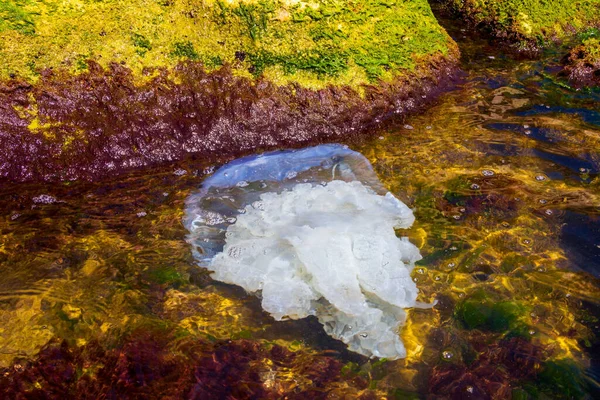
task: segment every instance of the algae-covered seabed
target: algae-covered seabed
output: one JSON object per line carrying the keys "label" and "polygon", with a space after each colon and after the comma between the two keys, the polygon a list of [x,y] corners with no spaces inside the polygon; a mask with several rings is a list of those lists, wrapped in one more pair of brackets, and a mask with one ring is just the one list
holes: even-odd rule
{"label": "algae-covered seabed", "polygon": [[181,221],[185,198],[198,187],[211,165],[183,163],[96,183],[69,183],[49,185],[3,185],[0,189],[0,398],[17,398],[20,393],[36,398],[283,398],[325,397],[352,398],[597,398],[599,373],[600,263],[600,92],[573,89],[550,78],[553,54],[540,61],[514,63],[481,44],[462,39],[465,81],[424,114],[410,118],[353,147],[367,156],[389,190],[415,209],[416,223],[406,234],[425,256],[412,274],[422,292],[419,301],[439,300],[434,310],[412,310],[401,333],[410,355],[404,361],[369,360],[345,351],[344,346],[327,337],[315,320],[276,322],[261,310],[259,300],[237,288],[212,281],[207,272],[194,266]]}

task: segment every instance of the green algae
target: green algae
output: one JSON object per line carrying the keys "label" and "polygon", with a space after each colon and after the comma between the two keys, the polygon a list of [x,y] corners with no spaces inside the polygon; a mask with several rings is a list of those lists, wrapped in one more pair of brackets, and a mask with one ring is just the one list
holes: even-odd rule
{"label": "green algae", "polygon": [[34,22],[35,12],[31,10],[31,5],[35,2],[28,0],[20,0],[16,1],[3,1],[0,5],[0,32],[8,30],[13,30],[24,35],[35,35],[35,27]]}
{"label": "green algae", "polygon": [[477,292],[472,295],[460,303],[455,310],[455,317],[466,329],[478,329],[501,333],[513,332],[521,332],[525,330],[522,321],[527,311],[526,307],[514,301],[498,301],[490,298],[483,292]]}
{"label": "green algae", "polygon": [[132,33],[131,35],[131,39],[133,44],[136,49],[136,53],[141,56],[143,57],[146,53],[147,52],[152,49],[151,41],[142,35],[136,33]]}
{"label": "green algae", "polygon": [[189,41],[184,42],[177,42],[173,44],[173,49],[170,54],[170,55],[174,57],[185,58],[192,60],[197,60],[200,58],[194,47],[193,43]]}
{"label": "green algae", "polygon": [[155,269],[149,272],[148,275],[151,280],[160,284],[168,284],[176,287],[181,284],[185,284],[189,281],[181,273],[181,272],[173,268],[165,267],[161,268]]}
{"label": "green algae", "polygon": [[587,383],[579,366],[567,359],[550,360],[544,364],[534,383],[525,386],[525,389],[532,398],[539,398],[541,393],[556,399],[575,399],[584,398],[587,390]]}
{"label": "green algae", "polygon": [[[295,82],[307,87],[319,88],[329,84],[358,86],[381,79],[390,81],[431,63],[433,59],[455,55],[457,51],[454,43],[436,21],[427,2],[423,0],[400,1],[364,0],[345,1],[329,0],[306,2],[275,0],[245,1],[207,1],[189,2],[177,0],[167,2],[134,0],[80,1],[71,0],[38,2],[19,1],[4,3],[0,11],[4,17],[0,27],[0,55],[5,61],[0,68],[0,79],[15,75],[35,82],[44,68],[68,69],[75,74],[85,69],[87,58],[105,67],[112,62],[124,63],[139,78],[145,68],[162,67],[171,68],[184,59],[202,62],[208,70],[218,68],[224,64],[234,65],[237,74],[251,76],[263,75],[280,84]],[[249,57],[235,57],[245,53]]]}
{"label": "green algae", "polygon": [[582,43],[582,47],[580,51],[584,52],[580,58],[584,64],[585,63],[596,66],[596,65],[600,67],[600,38],[595,37],[591,37],[586,39]]}

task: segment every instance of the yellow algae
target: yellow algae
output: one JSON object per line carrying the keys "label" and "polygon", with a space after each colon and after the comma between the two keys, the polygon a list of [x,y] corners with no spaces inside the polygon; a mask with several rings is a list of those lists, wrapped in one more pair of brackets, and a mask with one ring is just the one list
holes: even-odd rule
{"label": "yellow algae", "polygon": [[112,326],[112,324],[105,322],[100,327],[101,332],[103,333],[107,333],[108,331]]}
{"label": "yellow algae", "polygon": [[256,76],[265,71],[276,79],[278,84],[297,83],[310,88],[321,88],[331,84],[357,87],[375,79],[391,80],[412,70],[422,61],[426,66],[434,55],[456,53],[455,45],[435,20],[425,0],[413,0],[406,2],[365,0],[349,3],[338,1],[316,1],[310,2],[274,0],[250,1],[203,1],[111,0],[100,2],[85,0],[53,1],[17,3],[14,9],[26,16],[28,31],[17,25],[0,26],[0,55],[5,61],[0,67],[0,78],[19,76],[33,82],[39,80],[42,69],[66,69],[75,74],[87,71],[87,60],[92,60],[107,68],[113,62],[124,64],[132,70],[138,82],[147,82],[151,75],[142,73],[147,68],[173,67],[181,60],[201,61],[208,70],[218,69],[225,63]]}
{"label": "yellow algae", "polygon": [[81,308],[75,307],[71,305],[67,304],[65,304],[62,308],[62,310],[66,315],[68,319],[72,319],[72,320],[76,319],[80,319],[82,315],[82,311]]}
{"label": "yellow algae", "polygon": [[406,364],[414,364],[419,363],[422,359],[423,353],[428,346],[428,338],[432,328],[440,324],[439,318],[432,318],[429,316],[424,314],[422,310],[408,310],[406,323],[401,329],[400,334],[407,351]]}
{"label": "yellow algae", "polygon": [[0,368],[7,367],[11,365],[15,357],[26,357],[35,355],[43,345],[47,343],[55,336],[52,327],[46,326],[44,322],[44,314],[41,307],[41,302],[39,298],[32,298],[24,297],[16,303],[14,309],[3,304],[0,308],[0,324],[3,328],[0,334]]}
{"label": "yellow algae", "polygon": [[517,17],[517,21],[519,22],[521,30],[525,35],[529,35],[533,32],[533,28],[528,15],[522,12],[520,12]]}
{"label": "yellow algae", "polygon": [[186,293],[171,289],[166,295],[164,305],[166,315],[179,325],[183,329],[193,334],[200,334],[222,339],[231,337],[243,331],[248,333],[262,329],[259,325],[252,327],[253,323],[247,316],[249,311],[243,303],[223,295],[214,290],[200,293]]}

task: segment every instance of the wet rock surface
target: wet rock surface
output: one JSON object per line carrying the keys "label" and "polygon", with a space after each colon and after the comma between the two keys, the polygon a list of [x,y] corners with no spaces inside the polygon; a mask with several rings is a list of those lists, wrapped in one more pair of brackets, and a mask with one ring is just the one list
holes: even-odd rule
{"label": "wet rock surface", "polygon": [[154,166],[193,157],[214,159],[282,146],[291,147],[320,142],[356,139],[367,130],[375,127],[385,119],[415,111],[450,84],[456,69],[455,59],[438,58],[427,71],[421,70],[399,81],[366,87],[362,96],[350,88],[331,88],[315,91],[297,86],[277,86],[263,79],[254,80],[234,76],[227,67],[208,74],[199,63],[183,63],[169,77],[166,72],[146,84],[136,87],[131,71],[115,63],[107,71],[93,63],[89,63],[89,72],[76,76],[48,71],[36,86],[13,80],[0,85],[0,179],[13,181],[98,179],[136,168]]}

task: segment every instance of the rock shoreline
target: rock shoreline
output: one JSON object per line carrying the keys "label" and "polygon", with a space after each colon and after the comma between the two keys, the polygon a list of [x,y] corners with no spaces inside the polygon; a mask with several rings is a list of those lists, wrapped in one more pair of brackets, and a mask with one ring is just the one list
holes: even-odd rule
{"label": "rock shoreline", "polygon": [[195,157],[213,160],[281,147],[308,145],[329,141],[348,141],[360,137],[386,119],[418,110],[449,85],[458,70],[459,48],[435,19],[427,0],[356,0],[351,2],[280,0],[205,0],[196,2],[151,0],[84,0],[76,4],[53,0],[20,4],[0,7],[0,58],[4,59],[0,69],[0,181],[49,181],[98,180],[130,170],[176,162]]}
{"label": "rock shoreline", "polygon": [[98,180],[130,170],[180,161],[190,156],[208,158],[246,154],[253,151],[356,139],[383,121],[418,110],[451,85],[458,70],[458,51],[454,50],[448,57],[440,56],[423,68],[391,83],[366,86],[362,94],[348,87],[331,87],[319,90],[313,90],[294,85],[278,86],[262,78],[256,80],[235,76],[229,66],[207,73],[199,62],[183,62],[171,71],[163,70],[150,82],[137,86],[130,70],[116,63],[105,69],[93,62],[89,62],[89,71],[79,75],[47,71],[36,85],[14,80],[0,84],[0,179],[16,182],[46,181]]}

